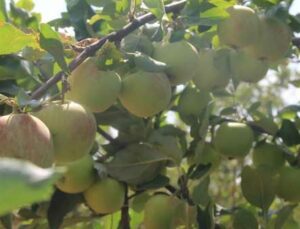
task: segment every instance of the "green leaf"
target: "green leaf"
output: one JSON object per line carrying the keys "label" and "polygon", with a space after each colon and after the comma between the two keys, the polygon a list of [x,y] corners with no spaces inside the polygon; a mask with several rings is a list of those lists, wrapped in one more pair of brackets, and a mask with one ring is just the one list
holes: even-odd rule
{"label": "green leaf", "polygon": [[126,54],[130,57],[132,57],[136,67],[142,70],[150,72],[161,72],[167,69],[167,65],[164,63],[156,60],[146,55],[139,52],[134,52],[136,53],[128,53]]}
{"label": "green leaf", "polygon": [[1,36],[0,43],[0,55],[9,54],[14,53],[19,51],[23,48],[27,46],[29,46],[35,48],[39,48],[38,39],[34,34],[27,34],[18,29],[12,25],[8,23],[4,23],[0,21],[0,38]]}
{"label": "green leaf", "polygon": [[0,160],[0,178],[1,182],[0,197],[0,216],[22,206],[36,202],[46,200],[49,198],[53,191],[53,183],[58,179],[58,174],[52,169],[43,169],[36,166],[31,163],[23,161],[12,159],[4,158]]}
{"label": "green leaf", "polygon": [[153,51],[153,45],[152,43],[147,36],[144,35],[130,34],[124,38],[121,43],[121,48],[127,52],[129,52],[133,53],[137,51],[145,54],[151,56]]}
{"label": "green leaf", "polygon": [[34,7],[34,2],[31,0],[19,0],[16,4],[17,7],[24,9],[27,11],[32,11]]}
{"label": "green leaf", "polygon": [[0,0],[0,22],[6,21],[7,19],[7,15],[5,3],[5,0]]}
{"label": "green leaf", "polygon": [[133,144],[120,151],[116,153],[116,154],[112,161],[106,164],[108,174],[117,179],[123,181],[127,183],[136,185],[149,182],[153,179],[159,174],[162,167],[170,158],[162,154],[155,149],[149,144]]}
{"label": "green leaf", "polygon": [[241,184],[242,192],[247,201],[251,204],[264,210],[266,210],[269,208],[275,197],[275,183],[272,171],[266,167],[253,168],[249,166],[245,166],[242,171],[241,178]]}
{"label": "green leaf", "polygon": [[64,49],[63,45],[60,40],[59,36],[57,32],[53,31],[50,25],[46,24],[41,24],[40,29],[40,43],[41,47],[50,53],[55,59],[60,67],[63,71],[67,72],[69,71],[64,57]]}
{"label": "green leaf", "polygon": [[195,204],[199,204],[202,206],[207,206],[210,200],[210,195],[209,197],[208,191],[209,187],[210,179],[211,178],[207,177],[203,180],[193,180],[191,186],[189,183],[190,195],[192,199]]}
{"label": "green leaf", "polygon": [[163,20],[161,19],[163,18],[165,14],[165,10],[163,0],[143,0],[143,2],[152,14],[153,13],[159,20]]}
{"label": "green leaf", "polygon": [[293,122],[289,120],[286,119],[282,120],[282,125],[278,133],[278,136],[282,138],[284,142],[287,146],[291,146],[295,145],[300,144],[300,135],[298,130],[294,122]]}
{"label": "green leaf", "polygon": [[296,118],[297,114],[300,110],[300,106],[298,105],[291,105],[284,107],[279,113],[279,117],[281,117],[283,119],[287,119],[292,120]]}

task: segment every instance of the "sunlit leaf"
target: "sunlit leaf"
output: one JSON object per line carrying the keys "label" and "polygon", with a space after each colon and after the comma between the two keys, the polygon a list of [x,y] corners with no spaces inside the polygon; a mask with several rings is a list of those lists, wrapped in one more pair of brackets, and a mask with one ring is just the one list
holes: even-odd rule
{"label": "sunlit leaf", "polygon": [[41,24],[41,26],[40,33],[41,31],[40,39],[40,43],[41,47],[50,53],[55,59],[59,65],[64,71],[68,72],[68,68],[64,57],[64,48],[60,40],[59,36],[56,32],[52,30],[51,26],[47,24]]}
{"label": "sunlit leaf", "polygon": [[8,23],[4,23],[0,21],[0,38],[1,36],[0,43],[0,55],[8,54],[17,52],[24,48],[24,47],[29,46],[35,48],[39,48],[38,40],[36,35],[32,34],[27,34],[18,29],[12,25]]}

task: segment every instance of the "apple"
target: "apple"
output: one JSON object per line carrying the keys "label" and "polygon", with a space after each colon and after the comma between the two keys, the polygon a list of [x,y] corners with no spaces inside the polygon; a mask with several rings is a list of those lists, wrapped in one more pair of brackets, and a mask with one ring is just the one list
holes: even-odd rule
{"label": "apple", "polygon": [[187,86],[182,93],[178,101],[177,110],[180,116],[183,120],[188,122],[187,118],[192,117],[198,117],[205,109],[208,104],[212,99],[210,93],[206,91],[199,90],[198,88],[190,86]]}
{"label": "apple", "polygon": [[27,160],[41,167],[47,168],[51,166],[53,162],[54,153],[54,149],[52,139],[50,132],[48,128],[42,121],[35,117],[29,114],[19,113],[21,114],[14,113],[7,115],[0,117],[0,157],[7,157]]}
{"label": "apple", "polygon": [[57,163],[56,166],[62,166],[66,167],[67,170],[64,174],[56,183],[56,187],[62,191],[68,193],[79,193],[85,191],[95,180],[96,176],[95,171],[93,165],[93,159],[91,155],[88,154],[75,161],[67,163]]}
{"label": "apple", "polygon": [[96,122],[93,114],[89,112],[83,107],[79,104],[71,101],[55,101],[44,105],[40,110],[34,113],[34,115],[42,120],[47,126],[52,134],[54,146],[54,156],[56,163],[61,163],[74,161],[79,159],[85,155],[89,153],[93,145],[96,132]]}
{"label": "apple", "polygon": [[285,161],[284,153],[279,146],[269,143],[263,143],[258,145],[253,149],[252,156],[252,158],[253,162],[256,167],[262,166],[266,166],[268,167],[275,172],[276,171],[277,171],[284,165]]}
{"label": "apple", "polygon": [[159,61],[166,63],[168,67],[166,72],[172,85],[176,85],[183,84],[192,79],[196,73],[195,68],[198,63],[198,53],[195,47],[186,41],[177,41],[179,42],[168,43],[162,44],[155,47],[153,57]]}
{"label": "apple", "polygon": [[237,80],[240,81],[252,83],[256,83],[262,79],[266,74],[268,70],[268,65],[266,61],[257,59],[241,51],[232,51],[230,57],[230,65],[232,73],[232,77]]}
{"label": "apple", "polygon": [[239,48],[247,46],[256,42],[259,34],[260,29],[259,24],[260,24],[259,19],[254,10],[245,6],[235,5],[226,9],[229,16],[220,22],[218,26],[218,35],[221,42],[232,47]]}
{"label": "apple", "polygon": [[258,229],[258,223],[256,218],[252,212],[248,210],[244,209],[240,209],[236,211],[233,216],[233,229]]}
{"label": "apple", "polygon": [[65,98],[79,103],[87,109],[92,112],[103,112],[116,102],[116,101],[121,89],[121,80],[120,76],[116,73],[112,71],[100,71],[97,66],[95,58],[90,57],[78,66],[71,74],[68,78],[68,82],[70,86],[70,90],[65,94]]}
{"label": "apple", "polygon": [[119,97],[122,105],[131,113],[139,117],[149,117],[154,115],[160,112],[168,107],[171,97],[171,87],[169,81],[164,73],[147,72],[141,71],[129,74],[124,78],[121,93]]}
{"label": "apple", "polygon": [[292,167],[286,167],[288,166],[284,167],[280,170],[279,175],[276,192],[279,197],[282,198],[287,201],[291,202],[296,203],[300,202],[300,184],[299,180],[300,174],[300,168]]}
{"label": "apple", "polygon": [[189,206],[186,202],[178,199],[174,196],[170,196],[162,194],[158,194],[153,196],[146,202],[144,210],[144,224],[145,228],[150,229],[156,229],[177,228],[181,228],[182,226],[185,228],[195,228],[192,226],[196,226],[196,207]]}
{"label": "apple", "polygon": [[260,17],[261,30],[260,35],[255,43],[244,49],[248,54],[253,56],[256,58],[265,59],[268,61],[275,61],[279,60],[283,58],[287,52],[292,39],[290,28],[283,22],[276,18],[268,17]]}
{"label": "apple", "polygon": [[83,194],[87,204],[92,210],[99,214],[109,214],[117,211],[120,210],[123,205],[125,196],[125,188],[123,184],[111,178],[103,178],[105,179],[100,179],[98,180],[89,187]]}
{"label": "apple", "polygon": [[211,49],[207,50],[200,51],[198,63],[194,66],[197,70],[195,75],[193,81],[197,88],[204,91],[209,91],[220,88],[224,88],[228,84],[230,77],[229,53],[229,50],[225,49],[216,50]]}
{"label": "apple", "polygon": [[249,152],[252,146],[254,139],[254,135],[252,129],[244,123],[232,122],[223,122],[217,130],[215,136],[214,140],[214,144],[218,152],[223,155],[227,157],[237,158],[240,157],[245,157]]}

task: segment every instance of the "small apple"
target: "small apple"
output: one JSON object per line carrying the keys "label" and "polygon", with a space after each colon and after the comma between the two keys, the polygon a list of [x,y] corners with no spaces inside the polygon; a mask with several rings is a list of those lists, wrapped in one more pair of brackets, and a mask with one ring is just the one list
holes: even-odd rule
{"label": "small apple", "polygon": [[218,152],[223,155],[229,157],[237,158],[238,157],[245,157],[249,152],[252,146],[254,139],[253,131],[250,127],[243,123],[231,122],[223,122],[217,130],[215,136],[214,140],[214,144]]}

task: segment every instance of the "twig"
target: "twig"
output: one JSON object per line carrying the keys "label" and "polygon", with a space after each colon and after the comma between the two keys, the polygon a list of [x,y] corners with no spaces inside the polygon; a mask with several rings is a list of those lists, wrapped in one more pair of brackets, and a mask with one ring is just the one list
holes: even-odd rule
{"label": "twig", "polygon": [[300,37],[294,37],[292,40],[292,44],[299,48],[300,48]]}
{"label": "twig", "polygon": [[121,218],[119,228],[122,229],[130,229],[130,224],[129,209],[129,205],[128,207],[129,202],[128,199],[129,201],[128,194],[128,188],[126,184],[125,191],[125,199],[124,204],[121,210]]}
{"label": "twig", "polygon": [[[113,32],[102,38],[90,45],[85,48],[68,66],[69,70],[72,71],[78,66],[87,58],[95,53],[99,49],[108,41],[115,42],[120,41],[126,36],[143,25],[155,19],[155,17],[152,13],[148,13],[135,19],[130,23],[125,26],[121,29],[115,32]],[[34,99],[38,99],[42,97],[47,90],[59,81],[60,81],[62,77],[65,73],[61,71],[51,78],[44,84],[32,93],[31,98]],[[182,1],[175,2],[165,6],[166,13],[173,12],[177,12],[181,10],[184,6],[187,0],[180,0]]]}

